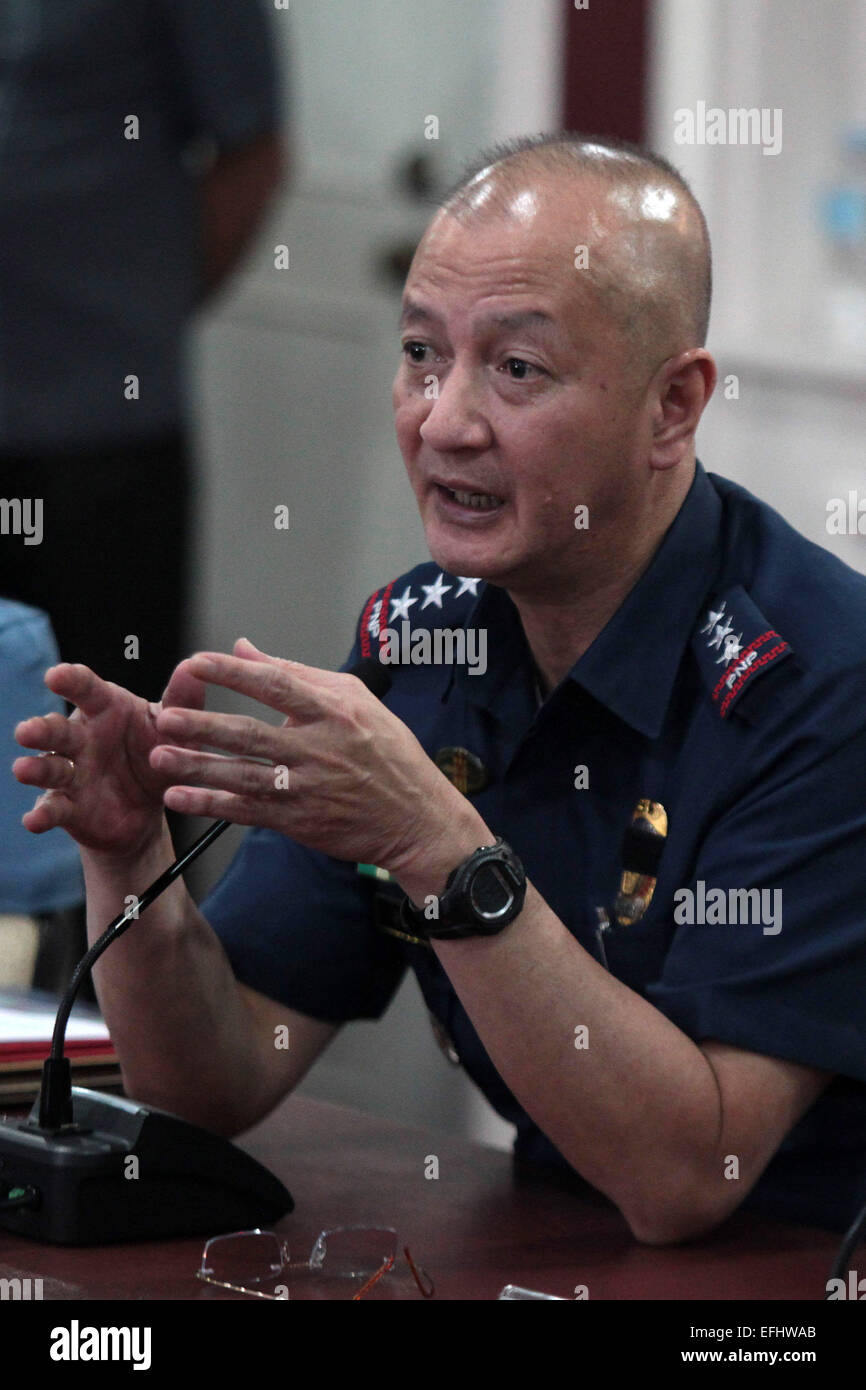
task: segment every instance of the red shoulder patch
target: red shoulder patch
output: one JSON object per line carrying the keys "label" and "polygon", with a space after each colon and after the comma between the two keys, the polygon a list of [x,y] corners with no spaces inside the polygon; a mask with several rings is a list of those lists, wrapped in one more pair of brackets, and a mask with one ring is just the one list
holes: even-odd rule
{"label": "red shoulder patch", "polygon": [[741,586],[736,586],[712,599],[707,610],[702,614],[693,637],[692,646],[709,687],[713,704],[722,720],[727,717],[745,690],[762,674],[793,653],[792,647],[767,621]]}

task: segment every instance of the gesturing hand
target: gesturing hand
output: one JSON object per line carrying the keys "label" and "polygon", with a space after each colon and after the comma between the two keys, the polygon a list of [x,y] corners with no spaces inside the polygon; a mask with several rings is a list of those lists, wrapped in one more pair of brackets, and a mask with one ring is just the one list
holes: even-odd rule
{"label": "gesturing hand", "polygon": [[[114,683],[104,681],[86,666],[62,663],[46,671],[45,682],[53,692],[77,706],[69,717],[57,712],[24,720],[15,728],[15,738],[24,748],[42,750],[42,755],[19,757],[12,766],[17,781],[43,790],[32,809],[22,818],[24,826],[37,835],[60,825],[83,847],[100,852],[134,855],[160,829],[163,818],[163,795],[169,780],[150,765],[149,754],[158,741],[155,720],[161,706],[147,702]],[[177,667],[163,696],[173,707],[203,708],[206,688],[191,672]]]}
{"label": "gesturing hand", "polygon": [[[251,697],[286,717],[279,727],[254,718],[163,706],[155,727],[162,741],[150,754],[151,767],[173,784],[164,795],[165,805],[178,811],[275,829],[310,847],[343,859],[371,862],[395,871],[427,836],[434,836],[454,813],[464,814],[468,804],[428,757],[412,733],[353,675],[325,671],[268,656],[243,638],[235,644],[234,655],[199,653],[177,668],[197,680],[222,686]],[[216,748],[220,753],[196,751],[205,746]]]}

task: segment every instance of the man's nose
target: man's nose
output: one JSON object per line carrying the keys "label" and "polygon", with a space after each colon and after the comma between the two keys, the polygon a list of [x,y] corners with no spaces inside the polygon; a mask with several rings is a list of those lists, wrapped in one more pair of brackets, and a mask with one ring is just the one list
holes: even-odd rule
{"label": "man's nose", "polygon": [[491,441],[491,429],[483,411],[480,385],[468,370],[453,366],[446,376],[437,379],[437,394],[433,399],[431,407],[420,428],[421,438],[433,449],[440,452],[469,448],[482,449],[488,447]]}

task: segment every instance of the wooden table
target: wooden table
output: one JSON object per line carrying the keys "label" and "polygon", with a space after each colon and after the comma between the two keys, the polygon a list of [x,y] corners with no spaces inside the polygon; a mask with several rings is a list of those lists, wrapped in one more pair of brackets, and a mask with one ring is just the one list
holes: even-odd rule
{"label": "wooden table", "polygon": [[[434,1279],[438,1300],[495,1300],[505,1283],[521,1285],[573,1299],[576,1286],[584,1286],[589,1300],[820,1300],[840,1238],[832,1233],[788,1226],[741,1213],[711,1235],[688,1246],[653,1248],[637,1244],[618,1212],[603,1199],[592,1200],[566,1183],[516,1172],[510,1156],[452,1137],[403,1125],[317,1101],[294,1096],[239,1142],[285,1181],[295,1199],[296,1211],[275,1226],[287,1240],[293,1260],[307,1255],[319,1230],[345,1224],[390,1225]],[[79,1249],[40,1245],[0,1231],[0,1277],[42,1278],[44,1300],[144,1299],[204,1301],[243,1298],[208,1286],[195,1279],[203,1241],[190,1239]],[[866,1274],[866,1251],[859,1247],[859,1266]]]}

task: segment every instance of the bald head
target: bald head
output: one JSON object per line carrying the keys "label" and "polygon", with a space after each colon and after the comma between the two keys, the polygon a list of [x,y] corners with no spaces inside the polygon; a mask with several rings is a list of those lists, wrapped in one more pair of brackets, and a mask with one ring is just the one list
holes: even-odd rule
{"label": "bald head", "polygon": [[[628,343],[630,358],[649,372],[669,357],[706,343],[711,291],[710,243],[703,213],[684,180],[668,162],[628,144],[567,135],[527,137],[487,151],[446,195],[439,216],[456,219],[465,224],[496,217],[523,221],[537,207],[555,202],[561,213],[564,243],[588,246],[587,265],[580,272],[597,293],[601,307],[617,323]],[[438,218],[429,231],[434,235]]]}

